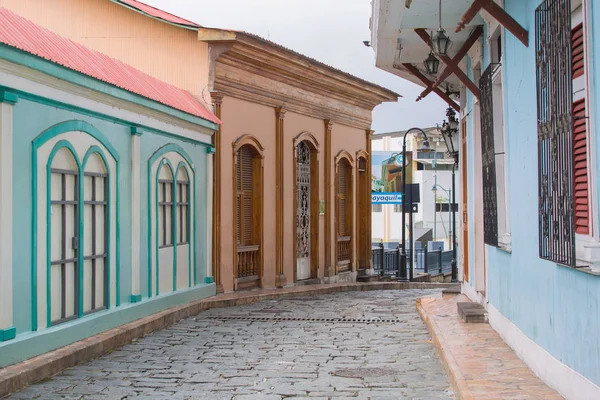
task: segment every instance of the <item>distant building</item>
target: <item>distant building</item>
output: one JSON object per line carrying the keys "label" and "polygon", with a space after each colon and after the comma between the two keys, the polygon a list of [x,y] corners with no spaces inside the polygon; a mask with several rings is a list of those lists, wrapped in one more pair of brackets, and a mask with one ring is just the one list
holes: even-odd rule
{"label": "distant building", "polygon": [[[424,128],[428,136],[433,153],[424,153],[417,151],[422,143],[423,138],[412,133],[407,135],[407,183],[418,183],[420,187],[420,201],[418,205],[418,212],[414,214],[414,226],[415,240],[426,242],[432,240],[445,242],[445,248],[449,249],[450,244],[451,226],[449,219],[448,205],[451,187],[451,169],[453,160],[447,153],[446,145],[438,128]],[[402,205],[386,204],[372,204],[372,242],[400,242],[402,237],[401,218]],[[388,132],[372,135],[372,149],[374,156],[380,154],[393,160],[402,155],[402,143],[405,131]],[[402,192],[401,170],[400,163],[395,162],[391,168],[391,162],[385,161],[381,169],[381,173],[384,177],[385,187],[378,185],[381,189],[391,192]],[[409,238],[407,229],[406,237]],[[378,168],[374,164],[373,169]]]}

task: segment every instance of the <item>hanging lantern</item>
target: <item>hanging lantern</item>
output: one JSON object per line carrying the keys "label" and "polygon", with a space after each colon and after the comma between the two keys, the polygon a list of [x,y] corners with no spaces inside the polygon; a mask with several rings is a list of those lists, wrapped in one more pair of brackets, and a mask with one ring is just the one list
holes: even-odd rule
{"label": "hanging lantern", "polygon": [[440,27],[435,35],[432,39],[432,46],[434,53],[440,56],[447,56],[450,46],[452,42],[449,37],[445,34],[445,30]]}
{"label": "hanging lantern", "polygon": [[430,53],[428,57],[424,62],[427,73],[431,75],[436,75],[438,72],[439,65],[440,61],[435,57],[433,53]]}

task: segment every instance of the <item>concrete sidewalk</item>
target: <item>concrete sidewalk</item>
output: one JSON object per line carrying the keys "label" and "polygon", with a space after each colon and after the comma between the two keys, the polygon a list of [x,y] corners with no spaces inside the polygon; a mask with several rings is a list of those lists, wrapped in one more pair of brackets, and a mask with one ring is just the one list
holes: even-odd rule
{"label": "concrete sidewalk", "polygon": [[490,400],[495,399],[552,400],[564,398],[542,382],[487,323],[465,323],[459,318],[456,303],[470,301],[463,295],[444,297],[438,295],[417,300],[417,310],[426,324],[441,358],[442,364],[448,373],[457,399],[465,400],[480,399]]}

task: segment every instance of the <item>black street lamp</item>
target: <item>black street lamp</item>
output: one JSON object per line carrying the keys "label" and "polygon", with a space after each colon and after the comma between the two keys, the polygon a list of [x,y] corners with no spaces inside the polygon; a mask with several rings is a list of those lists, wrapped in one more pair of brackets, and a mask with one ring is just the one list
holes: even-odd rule
{"label": "black street lamp", "polygon": [[[402,226],[401,224],[402,232],[402,251],[400,259],[400,267],[399,280],[403,282],[407,282],[408,278],[406,261],[406,216],[405,214],[407,205],[405,199],[406,201],[406,137],[411,131],[415,131],[419,132],[423,135],[424,139],[422,144],[418,151],[423,152],[429,152],[433,151],[430,146],[426,133],[422,129],[414,127],[405,132],[403,139],[402,156],[403,154],[402,165]],[[413,237],[411,235],[411,270],[412,272],[413,259],[412,255],[413,249]],[[412,195],[411,198],[411,202],[410,206],[412,207]]]}
{"label": "black street lamp", "polygon": [[457,136],[458,130],[458,121],[455,116],[455,112],[452,108],[448,108],[446,114],[448,118],[448,122],[444,121],[442,125],[441,132],[446,144],[449,154],[453,157],[454,161],[452,171],[452,250],[452,282],[457,282],[457,263],[456,240],[456,211],[455,207],[456,201],[455,196],[456,192],[455,185],[455,171],[458,164]]}

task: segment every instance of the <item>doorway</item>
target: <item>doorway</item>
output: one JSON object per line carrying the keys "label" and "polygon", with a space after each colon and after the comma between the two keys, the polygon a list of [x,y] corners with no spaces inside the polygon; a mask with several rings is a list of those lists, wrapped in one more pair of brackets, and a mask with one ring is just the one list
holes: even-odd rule
{"label": "doorway", "polygon": [[306,134],[300,136],[300,140],[295,147],[295,195],[294,199],[295,219],[295,235],[294,250],[295,256],[294,281],[298,281],[316,278],[318,274],[318,229],[319,201],[318,158],[317,143],[311,135]]}

